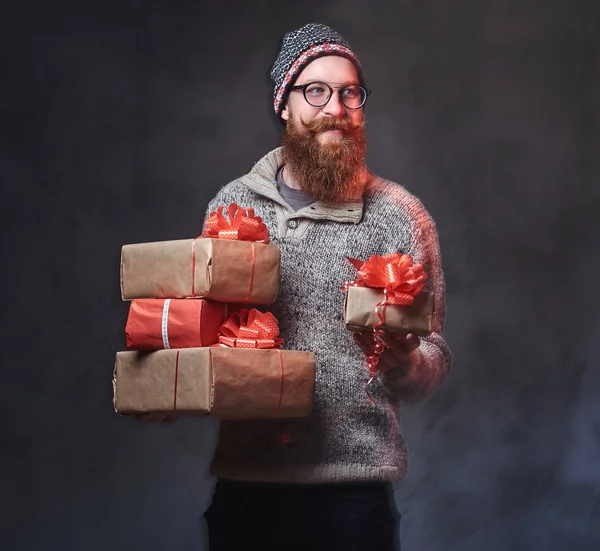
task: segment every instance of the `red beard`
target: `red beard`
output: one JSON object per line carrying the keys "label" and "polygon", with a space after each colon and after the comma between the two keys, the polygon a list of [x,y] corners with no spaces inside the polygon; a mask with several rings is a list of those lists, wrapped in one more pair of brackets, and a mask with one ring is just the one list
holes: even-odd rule
{"label": "red beard", "polygon": [[[294,182],[299,188],[308,193],[316,200],[331,202],[355,200],[361,197],[365,186],[365,175],[366,137],[363,122],[356,126],[346,119],[340,120],[323,117],[307,122],[301,121],[297,123],[290,119],[287,123],[286,131],[282,139],[284,163]],[[328,140],[322,144],[319,140],[319,132],[336,129],[345,132],[342,137]]]}

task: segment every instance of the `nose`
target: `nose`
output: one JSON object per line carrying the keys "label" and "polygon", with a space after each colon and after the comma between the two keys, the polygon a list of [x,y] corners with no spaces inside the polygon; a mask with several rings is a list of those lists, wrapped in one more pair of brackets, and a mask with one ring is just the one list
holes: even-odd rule
{"label": "nose", "polygon": [[339,94],[335,91],[334,91],[329,101],[322,109],[324,114],[329,115],[333,117],[338,118],[342,117],[345,113],[345,107],[340,100]]}

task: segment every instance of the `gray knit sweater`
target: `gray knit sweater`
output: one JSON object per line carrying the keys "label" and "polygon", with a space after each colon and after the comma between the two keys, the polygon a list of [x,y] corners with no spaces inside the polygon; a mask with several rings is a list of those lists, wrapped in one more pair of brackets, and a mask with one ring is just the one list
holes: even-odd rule
{"label": "gray knit sweater", "polygon": [[[451,365],[451,352],[442,337],[445,309],[445,292],[438,240],[434,222],[419,201],[401,186],[372,176],[362,201],[335,205],[316,202],[295,212],[278,194],[275,175],[281,164],[281,149],[276,149],[259,161],[248,174],[224,186],[210,203],[206,214],[234,201],[242,207],[253,207],[269,228],[272,243],[281,248],[281,291],[271,309],[279,321],[284,348],[314,351],[317,367],[314,411],[308,419],[221,421],[219,439],[211,470],[214,476],[239,480],[304,483],[341,481],[400,480],[407,470],[407,449],[400,427],[400,401],[422,399],[443,385]],[[398,251],[410,254],[416,262],[423,263],[429,276],[427,289],[435,293],[434,333],[421,340],[421,345],[410,357],[411,362],[421,362],[429,377],[420,388],[406,388],[400,368],[381,375],[370,384],[369,391],[376,403],[369,401],[364,386],[369,377],[364,357],[342,320],[344,296],[340,286],[357,275],[345,256],[365,260],[371,255],[384,255]]]}

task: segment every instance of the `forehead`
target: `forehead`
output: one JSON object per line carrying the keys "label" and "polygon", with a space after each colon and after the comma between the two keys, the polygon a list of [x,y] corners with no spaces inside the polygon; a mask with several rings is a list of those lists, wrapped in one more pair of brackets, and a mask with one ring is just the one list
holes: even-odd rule
{"label": "forehead", "polygon": [[347,84],[359,82],[358,74],[356,68],[352,62],[346,58],[338,56],[324,56],[314,60],[305,67],[298,77],[296,84],[301,85],[313,81],[321,81],[333,84]]}

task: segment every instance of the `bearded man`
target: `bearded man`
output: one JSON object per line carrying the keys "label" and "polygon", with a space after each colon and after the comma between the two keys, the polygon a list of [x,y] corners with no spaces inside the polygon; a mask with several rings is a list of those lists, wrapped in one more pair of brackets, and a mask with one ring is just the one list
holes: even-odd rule
{"label": "bearded man", "polygon": [[[369,95],[361,65],[348,43],[334,30],[322,24],[309,24],[285,35],[271,72],[275,113],[286,126],[281,146],[265,155],[247,174],[223,186],[208,206],[207,213],[234,202],[243,207],[252,207],[268,227],[272,243],[281,248],[280,294],[271,309],[278,319],[285,349],[314,351],[317,367],[314,409],[310,417],[299,419],[239,420],[220,421],[219,438],[211,470],[217,481],[211,505],[206,513],[211,551],[230,551],[245,548],[288,550],[399,550],[399,517],[391,485],[401,480],[407,471],[407,447],[400,428],[400,402],[428,397],[444,383],[451,365],[451,353],[442,336],[445,311],[445,290],[436,226],[420,201],[401,186],[374,175],[367,168],[364,106]],[[340,286],[357,275],[346,257],[365,260],[372,256],[403,252],[425,267],[428,277],[426,289],[434,295],[433,331],[427,337],[384,335],[386,347],[379,361],[379,375],[369,384],[370,401],[364,389],[369,375],[365,360],[373,338],[347,331],[342,318],[344,295]]]}

